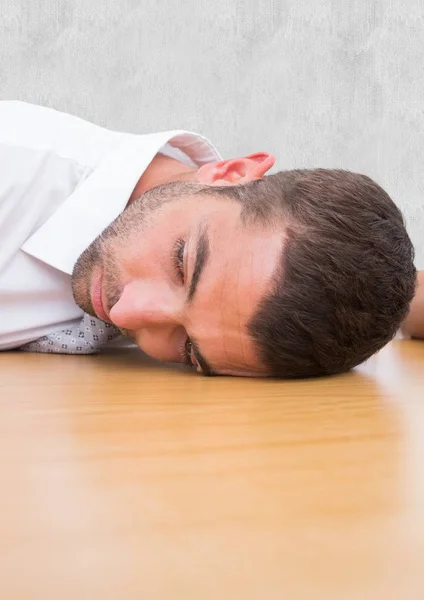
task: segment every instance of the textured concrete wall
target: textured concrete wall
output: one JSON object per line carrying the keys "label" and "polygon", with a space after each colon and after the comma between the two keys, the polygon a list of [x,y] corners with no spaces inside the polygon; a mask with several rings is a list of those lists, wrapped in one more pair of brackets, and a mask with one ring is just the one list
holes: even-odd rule
{"label": "textured concrete wall", "polygon": [[55,107],[112,128],[138,132],[180,127],[205,132],[227,156],[268,149],[278,156],[277,168],[322,166],[347,168],[364,172],[375,178],[403,208],[417,252],[417,265],[424,268],[424,0],[245,0],[7,0],[0,0],[0,99],[20,99]]}

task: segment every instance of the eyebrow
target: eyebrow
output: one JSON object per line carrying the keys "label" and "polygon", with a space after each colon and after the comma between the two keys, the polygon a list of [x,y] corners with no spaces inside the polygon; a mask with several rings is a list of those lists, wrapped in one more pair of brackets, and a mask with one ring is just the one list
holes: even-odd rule
{"label": "eyebrow", "polygon": [[194,297],[201,277],[207,264],[210,254],[209,240],[206,228],[201,226],[200,233],[197,240],[195,264],[190,284],[187,300],[188,303],[191,303]]}
{"label": "eyebrow", "polygon": [[[196,252],[195,264],[187,298],[188,303],[192,302],[196,292],[201,277],[207,264],[210,254],[209,240],[206,226],[200,225],[195,254]],[[215,374],[213,370],[201,353],[197,343],[191,338],[192,347],[193,353],[204,374],[208,376],[211,376]]]}

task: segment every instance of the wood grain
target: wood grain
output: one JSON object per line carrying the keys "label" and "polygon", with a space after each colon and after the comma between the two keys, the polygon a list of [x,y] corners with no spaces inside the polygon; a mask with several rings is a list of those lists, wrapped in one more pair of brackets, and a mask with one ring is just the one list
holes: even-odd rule
{"label": "wood grain", "polygon": [[179,368],[161,366],[132,351],[95,357],[50,356],[9,353],[0,355],[0,487],[0,598],[7,600],[257,599],[422,600],[424,593],[424,342],[396,341],[354,372],[336,378],[291,382],[225,378],[203,378]]}

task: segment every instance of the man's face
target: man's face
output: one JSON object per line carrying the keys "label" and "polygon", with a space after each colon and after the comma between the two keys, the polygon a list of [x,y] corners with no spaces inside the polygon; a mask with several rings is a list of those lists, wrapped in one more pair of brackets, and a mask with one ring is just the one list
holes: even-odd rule
{"label": "man's face", "polygon": [[270,289],[272,276],[277,266],[283,245],[283,234],[270,231],[258,226],[246,227],[240,220],[241,204],[225,197],[187,194],[187,184],[177,182],[155,188],[133,202],[89,247],[80,257],[75,266],[72,283],[75,300],[84,311],[111,322],[130,336],[145,353],[156,359],[173,362],[190,361],[199,371],[235,375],[267,375],[245,327],[257,310],[259,302]]}

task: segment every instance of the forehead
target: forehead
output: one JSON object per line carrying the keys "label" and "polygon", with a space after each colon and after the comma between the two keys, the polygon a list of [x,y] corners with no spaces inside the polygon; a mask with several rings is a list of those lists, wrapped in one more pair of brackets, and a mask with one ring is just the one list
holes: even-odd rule
{"label": "forehead", "polygon": [[[256,312],[260,302],[271,290],[273,275],[280,261],[284,236],[282,231],[273,231],[261,226],[243,226],[238,215],[234,219],[230,214],[217,211],[209,215],[202,224],[207,232],[209,247],[209,258],[192,307],[190,307],[188,333],[193,336],[207,359],[218,372],[232,374],[259,374],[264,372],[247,329],[247,325]],[[192,262],[198,236],[197,232],[190,244],[189,253]]]}

